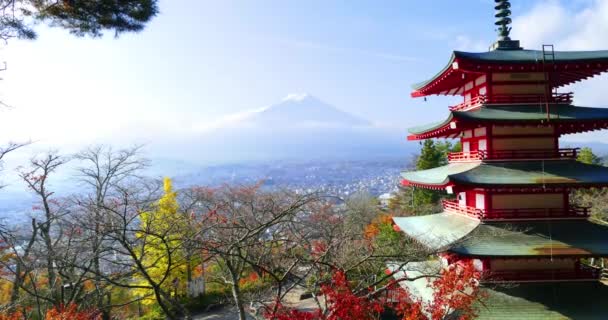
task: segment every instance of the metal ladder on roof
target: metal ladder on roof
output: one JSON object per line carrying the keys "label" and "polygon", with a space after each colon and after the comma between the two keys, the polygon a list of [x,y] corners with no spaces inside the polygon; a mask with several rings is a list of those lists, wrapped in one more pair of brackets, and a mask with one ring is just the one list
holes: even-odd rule
{"label": "metal ladder on roof", "polygon": [[550,120],[550,102],[554,94],[557,95],[557,87],[552,89],[551,82],[551,68],[555,66],[555,54],[554,45],[550,44],[542,44],[542,68],[544,76],[545,84],[545,110],[547,118],[547,122],[551,121]]}

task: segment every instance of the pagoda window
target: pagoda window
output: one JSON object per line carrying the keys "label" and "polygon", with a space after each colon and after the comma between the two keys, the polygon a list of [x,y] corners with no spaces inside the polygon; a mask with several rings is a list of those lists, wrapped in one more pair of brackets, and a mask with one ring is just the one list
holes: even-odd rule
{"label": "pagoda window", "polygon": [[466,207],[467,205],[466,198],[466,192],[460,192],[457,197],[459,206],[462,207]]}
{"label": "pagoda window", "polygon": [[465,91],[471,91],[474,87],[474,83],[475,82],[471,81],[465,84]]}
{"label": "pagoda window", "polygon": [[478,142],[478,150],[481,151],[487,151],[488,149],[487,144],[487,140],[485,139],[480,139]]}
{"label": "pagoda window", "polygon": [[482,137],[486,136],[486,133],[487,131],[485,127],[479,127],[481,128],[476,128],[474,131],[474,136],[477,137]]}
{"label": "pagoda window", "polygon": [[481,193],[476,193],[475,196],[475,206],[478,210],[479,209],[485,210],[485,194]]}
{"label": "pagoda window", "polygon": [[468,153],[472,150],[471,149],[470,141],[463,141],[462,144],[462,149],[464,153]]}
{"label": "pagoda window", "polygon": [[483,75],[481,76],[476,79],[475,80],[475,86],[479,86],[485,83],[486,83],[487,79],[486,75]]}

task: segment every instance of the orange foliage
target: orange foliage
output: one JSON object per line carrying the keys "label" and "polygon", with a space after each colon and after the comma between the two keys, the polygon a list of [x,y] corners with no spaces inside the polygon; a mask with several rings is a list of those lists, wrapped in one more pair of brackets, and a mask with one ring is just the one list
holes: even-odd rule
{"label": "orange foliage", "polygon": [[9,314],[1,313],[0,316],[0,320],[17,320],[26,319],[21,311],[17,311]]}
{"label": "orange foliage", "polygon": [[259,278],[258,274],[256,272],[252,272],[246,277],[244,277],[239,280],[239,284],[242,286],[246,286],[246,285],[255,283]]}
{"label": "orange foliage", "polygon": [[364,235],[366,239],[370,240],[374,238],[379,234],[380,230],[380,226],[385,225],[392,225],[393,221],[393,219],[392,221],[393,216],[388,214],[381,214],[372,220],[372,222],[365,227],[364,231]]}
{"label": "orange foliage", "polygon": [[71,304],[65,307],[54,308],[46,312],[45,320],[101,320],[102,318],[100,312],[92,310],[78,310],[77,304]]}

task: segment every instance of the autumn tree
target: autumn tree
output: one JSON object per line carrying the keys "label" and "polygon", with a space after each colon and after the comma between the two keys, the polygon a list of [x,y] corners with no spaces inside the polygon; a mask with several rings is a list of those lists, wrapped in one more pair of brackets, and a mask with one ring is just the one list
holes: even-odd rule
{"label": "autumn tree", "polygon": [[[435,213],[438,209],[438,203],[442,196],[442,192],[415,187],[401,187],[400,191],[395,194],[393,198],[389,201],[389,210],[397,216],[424,215]],[[448,164],[448,153],[461,151],[461,145],[459,142],[454,144],[448,141],[440,141],[429,139],[421,143],[422,146],[420,154],[415,160],[413,165],[406,170],[427,170]]]}
{"label": "autumn tree", "polygon": [[[177,238],[180,233],[181,224],[174,218],[166,215],[152,214],[161,211],[169,211],[175,206],[172,202],[173,194],[170,184],[164,184],[148,179],[140,178],[115,187],[103,208],[105,217],[100,224],[103,241],[113,245],[106,247],[102,256],[105,266],[96,276],[103,282],[115,288],[120,288],[142,294],[137,296],[130,295],[130,299],[119,304],[124,305],[154,299],[166,318],[173,319],[189,316],[188,311],[167,286],[173,282],[171,275],[182,263],[179,252],[181,239]],[[166,185],[169,197],[162,191]],[[89,268],[89,273],[96,273],[95,269]]]}
{"label": "autumn tree", "polygon": [[[163,178],[163,189],[164,193],[152,210],[141,213],[139,217],[141,226],[140,227],[141,232],[136,233],[136,237],[140,238],[141,248],[139,248],[141,266],[147,270],[136,275],[137,282],[147,283],[151,280],[159,286],[166,293],[177,292],[178,288],[183,292],[186,285],[187,266],[182,245],[186,239],[183,233],[187,226],[184,216],[179,214],[179,208],[176,198],[176,193],[173,189],[170,178]],[[160,298],[151,290],[141,289],[134,289],[133,294],[137,296],[152,296],[156,299],[147,299],[143,302],[154,302]]]}
{"label": "autumn tree", "polygon": [[54,192],[50,188],[48,182],[52,174],[68,160],[54,153],[50,153],[41,157],[31,159],[29,168],[22,169],[20,175],[23,180],[38,199],[38,204],[34,208],[41,212],[40,219],[36,222],[38,233],[42,241],[46,266],[46,276],[48,279],[48,289],[49,295],[43,297],[57,307],[62,304],[59,294],[60,279],[56,269],[58,254],[56,248],[64,232],[53,230],[59,227],[58,223],[61,217],[67,213],[62,205],[54,196]]}
{"label": "autumn tree", "polygon": [[[350,319],[373,320],[378,319],[385,313],[397,315],[399,319],[408,320],[443,320],[448,319],[469,320],[474,319],[477,314],[476,303],[484,304],[485,295],[479,286],[480,273],[475,270],[471,262],[448,267],[435,274],[422,275],[411,278],[404,277],[391,280],[382,295],[380,290],[369,289],[362,291],[356,291],[353,287],[353,281],[341,270],[334,271],[331,278],[321,286],[320,294],[324,296],[326,303],[325,308],[312,311],[300,311],[291,309],[281,305],[266,310],[265,318],[271,320],[339,320]],[[424,302],[420,297],[413,295],[400,284],[408,281],[428,281],[428,286],[433,292],[432,300]]]}
{"label": "autumn tree", "polygon": [[90,293],[97,306],[97,310],[101,310],[104,319],[110,319],[110,312],[107,297],[110,293],[107,288],[107,282],[103,281],[99,275],[103,273],[103,261],[116,253],[111,249],[114,244],[104,237],[102,226],[112,222],[106,210],[115,193],[131,181],[139,179],[143,171],[148,165],[148,161],[140,155],[141,146],[115,150],[109,146],[98,145],[87,147],[73,156],[77,164],[76,180],[82,185],[82,193],[73,198],[75,215],[71,216],[81,225],[89,247],[87,251],[91,253],[92,265],[94,276],[92,280],[95,290]]}
{"label": "autumn tree", "polygon": [[[435,168],[447,164],[447,154],[450,152],[457,152],[460,148],[460,144],[452,145],[449,141],[443,142],[428,139],[423,142],[421,151],[416,163],[416,170],[426,170]],[[432,205],[437,203],[440,198],[440,193],[436,191],[433,191],[420,188],[416,188],[413,192],[413,204],[416,206]]]}
{"label": "autumn tree", "polygon": [[[300,194],[289,192],[267,192],[260,189],[260,185],[243,187],[226,186],[218,189],[199,188],[199,200],[197,204],[200,211],[199,218],[201,231],[196,240],[199,249],[207,253],[209,262],[219,266],[219,273],[209,280],[219,282],[229,287],[233,302],[238,309],[239,319],[246,320],[245,303],[256,299],[247,299],[243,290],[243,279],[253,272],[270,279],[275,287],[274,295],[281,296],[286,292],[284,286],[301,260],[292,254],[302,243],[290,236],[292,223],[307,213],[307,206],[318,198],[316,194]],[[264,296],[263,300],[275,298]]]}
{"label": "autumn tree", "polygon": [[579,161],[586,164],[592,164],[597,165],[601,164],[601,158],[596,155],[591,148],[587,147],[584,147],[578,152],[577,159]]}

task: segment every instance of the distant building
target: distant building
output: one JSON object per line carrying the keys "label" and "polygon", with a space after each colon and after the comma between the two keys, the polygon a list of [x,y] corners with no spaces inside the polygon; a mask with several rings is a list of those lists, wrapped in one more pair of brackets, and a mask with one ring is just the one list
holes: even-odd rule
{"label": "distant building", "polygon": [[378,198],[380,206],[380,208],[384,209],[388,209],[390,202],[390,201],[396,197],[393,193],[383,193],[385,194],[381,194]]}

